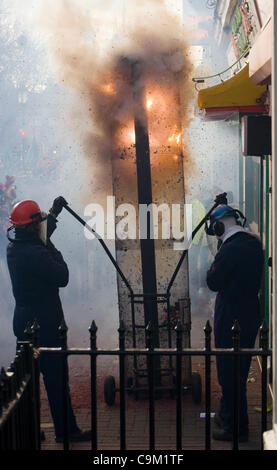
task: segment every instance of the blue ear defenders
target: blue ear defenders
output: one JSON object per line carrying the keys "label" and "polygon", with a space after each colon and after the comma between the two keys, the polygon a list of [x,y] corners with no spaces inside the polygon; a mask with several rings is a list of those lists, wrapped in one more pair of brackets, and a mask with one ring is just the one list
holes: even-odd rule
{"label": "blue ear defenders", "polygon": [[219,220],[218,220],[214,223],[213,230],[215,235],[219,237],[220,237],[224,234],[225,230],[225,228],[224,223]]}
{"label": "blue ear defenders", "polygon": [[210,223],[209,228],[206,224],[206,230],[207,234],[214,236],[215,235],[219,237],[220,237],[224,234],[225,228],[224,223],[220,220],[224,217],[231,216],[235,217],[238,220],[240,217],[243,221],[242,226],[245,227],[246,221],[246,217],[240,211],[229,206],[227,205],[223,205],[225,206],[218,207],[210,217]]}

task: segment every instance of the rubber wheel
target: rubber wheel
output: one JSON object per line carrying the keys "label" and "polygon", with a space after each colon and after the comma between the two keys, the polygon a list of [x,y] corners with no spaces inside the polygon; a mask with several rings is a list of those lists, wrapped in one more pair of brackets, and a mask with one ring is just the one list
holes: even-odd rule
{"label": "rubber wheel", "polygon": [[202,383],[200,374],[194,373],[191,378],[191,385],[192,397],[195,404],[197,404],[201,403],[202,395]]}
{"label": "rubber wheel", "polygon": [[104,382],[104,399],[107,405],[109,406],[113,406],[115,402],[116,390],[115,384],[115,380],[113,376],[107,376]]}

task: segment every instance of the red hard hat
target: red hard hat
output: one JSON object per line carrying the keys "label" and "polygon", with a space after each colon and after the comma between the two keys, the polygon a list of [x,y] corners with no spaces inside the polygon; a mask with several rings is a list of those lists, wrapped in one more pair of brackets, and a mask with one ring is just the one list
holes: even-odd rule
{"label": "red hard hat", "polygon": [[40,212],[41,214],[40,208],[36,202],[31,200],[25,200],[16,204],[13,208],[9,219],[12,224],[16,226],[20,226],[28,224],[40,219]]}

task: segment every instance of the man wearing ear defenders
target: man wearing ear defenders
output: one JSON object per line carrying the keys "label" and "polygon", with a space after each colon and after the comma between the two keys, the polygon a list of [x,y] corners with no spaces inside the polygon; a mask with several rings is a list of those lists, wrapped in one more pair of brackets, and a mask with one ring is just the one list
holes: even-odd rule
{"label": "man wearing ear defenders", "polygon": [[[31,200],[25,200],[18,203],[13,207],[10,217],[11,226],[8,230],[8,237],[10,242],[7,248],[7,259],[14,297],[16,302],[14,312],[13,325],[14,333],[18,341],[25,341],[24,331],[28,323],[33,323],[36,317],[40,327],[39,334],[40,346],[51,347],[60,347],[59,327],[64,317],[58,289],[68,284],[69,276],[68,268],[61,254],[50,241],[50,237],[56,228],[56,218],[67,203],[62,197],[58,197],[54,201],[48,215],[41,211],[37,203]],[[40,358],[40,366],[48,398],[55,429],[56,441],[59,442],[63,440],[62,389],[62,362],[60,357],[42,354]],[[91,432],[82,432],[77,426],[71,403],[69,390],[67,386],[68,408],[68,417],[70,440],[81,441],[90,440]],[[14,230],[14,237],[10,236]]]}
{"label": "man wearing ear defenders", "polygon": [[[258,295],[261,283],[264,261],[262,245],[258,238],[244,228],[246,220],[241,212],[227,205],[221,205],[211,213],[209,226],[205,227],[208,235],[216,236],[221,245],[212,265],[207,274],[207,285],[212,291],[217,292],[214,319],[215,348],[233,348],[232,329],[236,319],[240,325],[240,348],[253,348],[261,321]],[[222,390],[222,395],[219,413],[215,418],[215,422],[221,429],[213,433],[213,439],[227,441],[233,441],[233,394],[232,357],[222,356],[216,358],[218,380]],[[248,420],[246,386],[251,361],[251,357],[243,356],[240,360],[239,442],[244,442],[248,440]]]}

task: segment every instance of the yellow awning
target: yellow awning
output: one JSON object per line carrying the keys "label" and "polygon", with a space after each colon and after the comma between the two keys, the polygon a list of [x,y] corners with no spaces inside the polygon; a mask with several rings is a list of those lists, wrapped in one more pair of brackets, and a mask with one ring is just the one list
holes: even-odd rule
{"label": "yellow awning", "polygon": [[219,84],[199,91],[198,98],[198,106],[203,109],[214,108],[247,106],[256,106],[262,102],[261,98],[267,90],[267,85],[256,85],[249,77],[249,63],[242,70],[229,79]]}

